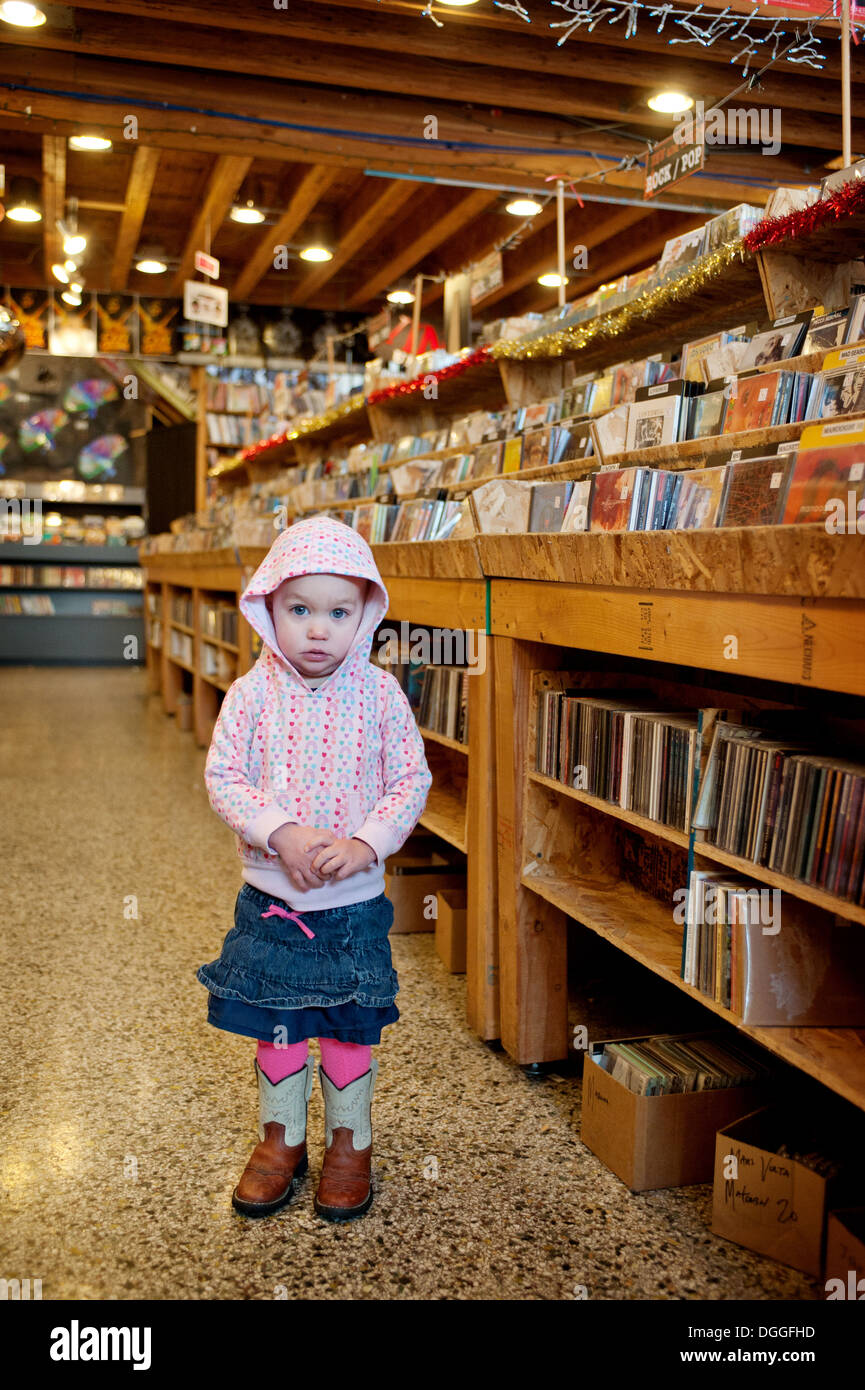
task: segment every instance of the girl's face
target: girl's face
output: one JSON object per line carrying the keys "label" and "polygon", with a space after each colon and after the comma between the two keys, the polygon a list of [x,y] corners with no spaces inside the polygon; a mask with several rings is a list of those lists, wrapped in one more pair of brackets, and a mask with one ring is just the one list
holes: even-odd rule
{"label": "girl's face", "polygon": [[284,581],[268,599],[278,644],[286,659],[306,678],[313,680],[323,679],[335,671],[346,655],[359,628],[364,608],[367,581],[353,577],[328,574],[312,574]]}

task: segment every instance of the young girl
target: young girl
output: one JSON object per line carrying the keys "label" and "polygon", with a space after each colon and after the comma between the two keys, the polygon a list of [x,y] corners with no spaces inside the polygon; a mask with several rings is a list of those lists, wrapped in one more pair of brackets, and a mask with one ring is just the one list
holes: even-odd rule
{"label": "young girl", "polygon": [[255,1065],[259,1095],[259,1141],[231,1198],[235,1209],[249,1216],[267,1215],[289,1202],[297,1179],[307,1170],[306,1123],[314,1066],[307,1039],[320,1038],[326,1148],[314,1208],[326,1220],[348,1220],[362,1215],[371,1205],[371,1101],[378,1065],[370,1053],[384,1026],[400,1017],[394,1000],[399,987],[388,940],[394,908],[384,893],[384,861],[403,845],[422,813],[432,779],[412,709],[394,676],[369,661],[373,635],[388,609],[388,596],[368,543],[351,528],[330,518],[298,521],[279,535],[239,601],[240,611],[263,640],[255,667],[233,683],[225,696],[208,753],[204,778],[213,810],[237,833],[244,881],[220,957],[196,972],[209,991],[208,1019],[214,1026],[258,1040]]}

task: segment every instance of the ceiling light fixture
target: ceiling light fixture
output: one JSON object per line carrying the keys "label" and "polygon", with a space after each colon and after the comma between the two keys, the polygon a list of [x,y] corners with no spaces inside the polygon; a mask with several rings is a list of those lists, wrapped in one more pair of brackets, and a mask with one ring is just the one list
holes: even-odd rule
{"label": "ceiling light fixture", "polygon": [[325,262],[332,259],[333,253],[326,247],[319,245],[309,245],[299,252],[300,258],[306,261],[313,262]]}
{"label": "ceiling light fixture", "polygon": [[415,296],[411,290],[403,286],[398,286],[389,292],[386,297],[388,302],[399,305],[406,305],[414,302]]}
{"label": "ceiling light fixture", "polygon": [[29,3],[23,3],[19,0],[6,0],[6,3],[0,4],[0,19],[9,24],[18,27],[38,27],[46,22],[46,15],[34,5]]}
{"label": "ceiling light fixture", "polygon": [[686,94],[679,91],[666,90],[658,93],[648,99],[648,105],[652,110],[664,114],[680,114],[694,106],[694,100]]}
{"label": "ceiling light fixture", "polygon": [[70,274],[66,266],[56,263],[51,268],[54,275],[62,284],[69,284]]}
{"label": "ceiling light fixture", "polygon": [[248,199],[244,204],[235,204],[230,211],[230,218],[239,223],[256,224],[265,221],[265,213],[256,207],[252,199]]}
{"label": "ceiling light fixture", "polygon": [[452,7],[463,7],[477,3],[477,0],[438,0],[441,4]]}
{"label": "ceiling light fixture", "polygon": [[516,216],[532,216],[536,215],[542,211],[542,205],[534,199],[528,196],[526,197],[519,197],[512,200],[506,205],[506,211],[510,214]]}
{"label": "ceiling light fixture", "polygon": [[558,273],[554,272],[548,272],[538,277],[537,283],[545,287],[556,288],[563,284],[568,284],[568,276],[560,277]]}
{"label": "ceiling light fixture", "polygon": [[112,141],[104,137],[92,134],[70,135],[68,142],[70,148],[80,151],[102,151],[112,148]]}
{"label": "ceiling light fixture", "polygon": [[163,261],[155,257],[143,257],[136,262],[135,267],[138,271],[147,274],[159,274],[164,273],[167,269],[167,264]]}
{"label": "ceiling light fixture", "polygon": [[34,223],[42,220],[42,214],[39,202],[39,186],[35,179],[19,177],[10,180],[10,196],[6,214],[11,220],[23,223]]}
{"label": "ceiling light fixture", "polygon": [[66,303],[74,307],[79,307],[82,303],[80,294],[73,293],[71,289],[62,292],[61,299]]}
{"label": "ceiling light fixture", "polygon": [[76,233],[69,233],[64,235],[63,244],[63,250],[69,256],[75,256],[80,254],[86,249],[87,243],[87,238],[83,235]]}

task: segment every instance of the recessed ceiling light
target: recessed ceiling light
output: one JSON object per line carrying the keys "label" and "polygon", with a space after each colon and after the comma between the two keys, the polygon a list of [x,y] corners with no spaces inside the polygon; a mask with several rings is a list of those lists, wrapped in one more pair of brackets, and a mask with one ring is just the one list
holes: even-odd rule
{"label": "recessed ceiling light", "polygon": [[236,222],[252,224],[264,222],[265,218],[264,212],[255,207],[254,200],[250,199],[244,204],[234,205],[230,212],[230,218]]}
{"label": "recessed ceiling light", "polygon": [[568,277],[560,277],[558,273],[553,272],[549,272],[538,277],[538,283],[543,286],[548,287],[557,287],[568,282]]}
{"label": "recessed ceiling light", "polygon": [[156,258],[142,258],[136,262],[135,268],[139,271],[146,274],[159,274],[164,273],[167,269],[166,263]]}
{"label": "recessed ceiling light", "polygon": [[649,98],[647,105],[654,111],[666,114],[679,114],[691,108],[695,101],[684,93],[677,91],[663,91]]}
{"label": "recessed ceiling light", "polygon": [[46,15],[34,5],[29,3],[23,3],[19,0],[6,0],[6,2],[0,5],[0,19],[11,25],[19,27],[38,27],[46,22]]}
{"label": "recessed ceiling light", "polygon": [[79,254],[84,251],[87,245],[87,238],[83,235],[77,233],[65,235],[63,242],[63,250],[69,256],[74,256]]}
{"label": "recessed ceiling light", "polygon": [[300,258],[306,261],[317,262],[325,262],[332,259],[333,253],[324,246],[316,245],[305,247],[300,253]]}
{"label": "recessed ceiling light", "polygon": [[100,151],[112,148],[112,141],[102,136],[82,134],[70,136],[68,142],[70,148],[81,151]]}
{"label": "recessed ceiling light", "polygon": [[511,214],[517,216],[532,216],[542,212],[542,205],[534,199],[529,197],[514,199],[506,205],[506,211]]}
{"label": "recessed ceiling light", "polygon": [[413,303],[415,298],[414,294],[410,291],[405,289],[393,289],[386,297],[389,302],[397,304],[406,304]]}

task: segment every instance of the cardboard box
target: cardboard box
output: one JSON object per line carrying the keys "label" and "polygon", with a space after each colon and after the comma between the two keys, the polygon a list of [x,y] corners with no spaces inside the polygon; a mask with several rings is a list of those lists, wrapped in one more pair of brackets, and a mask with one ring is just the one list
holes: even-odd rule
{"label": "cardboard box", "polygon": [[453,973],[466,973],[467,933],[467,895],[465,889],[446,889],[437,893],[437,914],[435,926],[435,941],[437,953],[448,970]]}
{"label": "cardboard box", "polygon": [[[751,1110],[764,1097],[757,1086],[683,1093],[666,1096],[639,1096],[615,1079],[594,1060],[593,1053],[601,1053],[604,1042],[592,1043],[584,1058],[581,1139],[633,1192],[713,1181],[716,1130]],[[620,1042],[646,1041],[648,1034],[638,1039],[609,1039]]]}
{"label": "cardboard box", "polygon": [[865,1206],[831,1211],[827,1218],[826,1255],[824,1275],[827,1300],[840,1299],[865,1300]]}
{"label": "cardboard box", "polygon": [[436,930],[435,900],[440,890],[465,888],[466,876],[463,857],[455,850],[451,851],[435,836],[411,836],[397,853],[387,858],[385,874],[385,893],[394,905],[394,921],[390,934]]}
{"label": "cardboard box", "polygon": [[[807,1166],[776,1152],[784,1141],[802,1153],[821,1150],[821,1126],[806,1112],[800,1116],[773,1105],[757,1110],[725,1126],[716,1139],[712,1232],[819,1279],[823,1264],[823,1246],[829,1200],[841,1188],[836,1179],[829,1180]],[[731,1176],[730,1158],[736,1158],[736,1177]]]}

